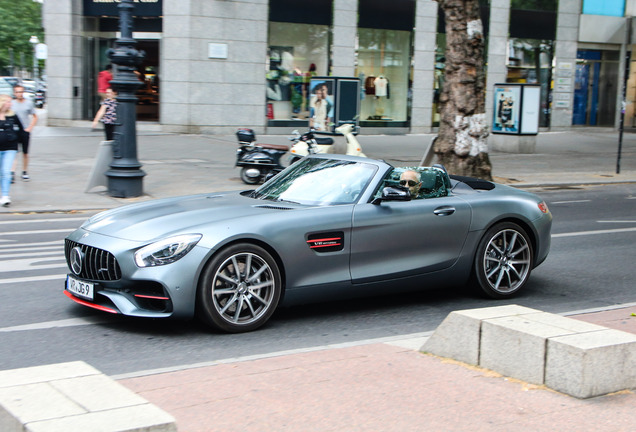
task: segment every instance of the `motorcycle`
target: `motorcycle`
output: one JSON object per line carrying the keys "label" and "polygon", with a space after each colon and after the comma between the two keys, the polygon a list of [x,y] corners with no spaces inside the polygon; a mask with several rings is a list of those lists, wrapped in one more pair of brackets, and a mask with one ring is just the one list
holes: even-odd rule
{"label": "motorcycle", "polygon": [[316,137],[311,128],[309,132],[302,135],[297,131],[293,131],[293,136],[289,139],[295,142],[290,151],[294,156],[302,157],[309,154],[324,153],[335,153],[366,157],[362,150],[360,145],[353,133],[355,126],[351,124],[343,124],[334,130],[343,135],[346,141],[346,150],[338,145],[334,145],[334,141],[331,137],[321,138]]}
{"label": "motorcycle", "polygon": [[289,151],[289,147],[284,145],[255,143],[256,139],[256,135],[252,129],[245,128],[241,128],[236,133],[239,143],[239,147],[237,150],[237,158],[235,166],[241,167],[240,177],[243,182],[247,184],[257,184],[263,181],[268,177],[276,174],[285,168],[281,161],[281,157]]}

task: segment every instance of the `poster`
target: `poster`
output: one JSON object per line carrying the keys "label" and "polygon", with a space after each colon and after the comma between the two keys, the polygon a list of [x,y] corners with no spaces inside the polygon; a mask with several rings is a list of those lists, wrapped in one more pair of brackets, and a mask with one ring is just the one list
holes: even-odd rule
{"label": "poster", "polygon": [[519,132],[521,90],[521,86],[514,86],[496,85],[494,94],[495,100],[493,112],[494,116],[492,130],[495,133],[503,133],[518,134]]}
{"label": "poster", "polygon": [[330,131],[334,116],[334,102],[333,98],[334,86],[334,79],[312,79],[310,83],[309,92],[310,97],[309,104],[310,111],[309,126],[320,132]]}

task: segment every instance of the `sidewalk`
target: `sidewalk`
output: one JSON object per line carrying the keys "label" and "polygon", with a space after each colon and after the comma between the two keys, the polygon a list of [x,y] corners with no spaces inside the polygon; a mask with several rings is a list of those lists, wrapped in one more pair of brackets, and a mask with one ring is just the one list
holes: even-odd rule
{"label": "sidewalk", "polygon": [[[155,132],[152,125],[139,124],[138,128],[137,151],[139,160],[146,175],[143,179],[144,196],[124,199],[110,197],[103,185],[85,192],[103,134],[102,130],[92,131],[87,123],[86,127],[58,128],[39,126],[34,131],[30,148],[30,182],[24,182],[18,177],[11,189],[12,204],[10,208],[0,208],[0,212],[65,211],[88,209],[106,209],[129,203],[179,195],[251,188],[239,179],[239,169],[234,167],[237,144],[235,136],[194,135],[178,135]],[[538,134],[536,154],[515,154],[496,152],[490,154],[495,180],[519,187],[554,186],[625,182],[636,182],[636,134],[624,134],[620,174],[616,174],[618,133],[610,130],[582,129],[571,132],[555,132]],[[368,157],[382,159],[398,166],[418,165],[434,136],[430,135],[360,135],[358,139]],[[258,141],[276,144],[289,144],[288,136],[260,136]]]}
{"label": "sidewalk", "polygon": [[[256,359],[232,359],[201,367],[132,378],[121,378],[119,382],[175,417],[180,431],[194,432],[327,431],[479,431],[487,432],[542,431],[578,432],[588,430],[632,432],[636,422],[636,393],[629,391],[583,400],[559,393],[542,386],[531,385],[481,368],[417,352],[426,338],[415,338],[405,340],[321,349]],[[569,317],[636,334],[636,305],[626,308],[572,315]]]}

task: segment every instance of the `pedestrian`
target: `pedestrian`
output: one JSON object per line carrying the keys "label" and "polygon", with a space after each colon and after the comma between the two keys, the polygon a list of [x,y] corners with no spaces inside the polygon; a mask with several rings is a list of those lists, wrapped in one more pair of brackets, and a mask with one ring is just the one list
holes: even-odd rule
{"label": "pedestrian", "polygon": [[[30,178],[28,174],[29,152],[30,134],[37,123],[38,117],[33,102],[23,97],[25,89],[22,85],[16,85],[13,90],[14,94],[14,99],[12,102],[12,110],[18,117],[24,129],[19,138],[19,142],[22,153],[22,180],[29,181]],[[15,177],[15,173],[18,165],[17,158],[14,158],[11,181],[13,184]]]}
{"label": "pedestrian", "polygon": [[117,107],[116,92],[111,88],[106,88],[106,98],[102,101],[101,106],[96,115],[92,123],[92,126],[95,130],[100,119],[104,126],[106,141],[110,141],[114,140],[114,131],[117,118]]}
{"label": "pedestrian", "polygon": [[101,97],[102,100],[106,98],[107,94],[106,90],[111,87],[109,82],[113,79],[112,70],[112,65],[108,64],[105,68],[105,70],[99,72],[97,81],[98,87],[98,93]]}
{"label": "pedestrian", "polygon": [[23,130],[22,124],[11,108],[12,104],[12,97],[8,95],[0,95],[0,184],[1,190],[0,205],[7,207],[11,204],[11,200],[9,195],[11,182],[11,170],[14,159],[17,153],[19,137]]}

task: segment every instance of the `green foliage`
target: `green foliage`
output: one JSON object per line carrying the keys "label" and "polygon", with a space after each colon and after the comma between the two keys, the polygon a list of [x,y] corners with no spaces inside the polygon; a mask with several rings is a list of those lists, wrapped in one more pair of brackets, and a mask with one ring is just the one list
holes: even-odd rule
{"label": "green foliage", "polygon": [[20,60],[20,53],[24,53],[24,60],[26,68],[31,70],[33,62],[33,47],[29,40],[34,34],[44,43],[44,32],[42,26],[42,4],[32,0],[0,0],[0,43],[0,73],[7,73],[7,70],[10,65],[10,49],[13,50],[14,65],[18,64]]}

